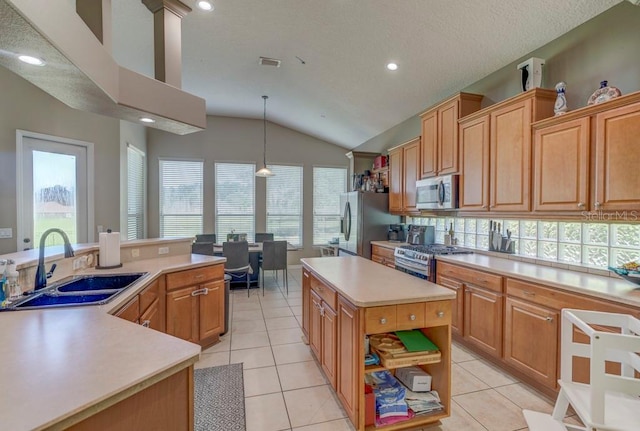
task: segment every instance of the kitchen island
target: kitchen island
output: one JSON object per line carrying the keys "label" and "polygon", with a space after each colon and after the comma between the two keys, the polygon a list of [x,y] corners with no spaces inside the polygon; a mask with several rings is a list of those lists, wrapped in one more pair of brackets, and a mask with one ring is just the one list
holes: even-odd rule
{"label": "kitchen island", "polygon": [[[455,292],[424,280],[401,273],[361,257],[351,256],[300,259],[303,265],[303,332],[315,357],[342,404],[356,430],[383,429],[395,430],[416,428],[435,423],[451,414],[451,300],[455,298]],[[365,404],[364,381],[366,373],[388,369],[393,372],[394,366],[364,366],[365,336],[410,329],[419,329],[439,347],[440,360],[419,366],[432,376],[432,389],[438,391],[444,410],[378,428],[365,422]]]}

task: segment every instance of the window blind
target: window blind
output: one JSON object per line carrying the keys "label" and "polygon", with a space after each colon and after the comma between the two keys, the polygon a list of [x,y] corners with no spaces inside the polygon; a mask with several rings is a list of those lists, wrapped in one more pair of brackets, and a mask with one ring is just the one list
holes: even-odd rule
{"label": "window blind", "polygon": [[128,145],[127,150],[127,240],[144,239],[145,207],[145,154],[134,146]]}
{"label": "window blind", "polygon": [[216,209],[215,224],[216,235],[220,242],[225,241],[228,233],[246,233],[248,242],[253,242],[255,235],[255,164],[239,163],[215,163],[215,205]]}
{"label": "window blind", "polygon": [[302,231],[303,221],[302,200],[303,168],[299,166],[269,165],[275,176],[267,178],[267,200],[266,204],[267,218],[266,222],[267,232],[274,233],[274,240],[285,240],[296,246],[302,246]]}
{"label": "window blind", "polygon": [[347,172],[346,168],[338,168],[314,167],[313,172],[313,245],[324,245],[334,237],[338,237],[340,232],[340,219],[341,215],[340,200],[340,194],[346,192],[347,180]]}
{"label": "window blind", "polygon": [[160,237],[194,236],[203,232],[203,161],[166,160],[160,160]]}

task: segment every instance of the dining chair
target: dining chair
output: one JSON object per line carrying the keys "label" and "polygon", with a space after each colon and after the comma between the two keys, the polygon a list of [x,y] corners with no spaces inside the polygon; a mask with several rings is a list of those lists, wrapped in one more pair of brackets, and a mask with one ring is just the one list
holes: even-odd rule
{"label": "dining chair", "polygon": [[274,239],[274,234],[272,233],[255,233],[255,242],[258,243],[262,243],[265,241],[273,241]]}
{"label": "dining chair", "polygon": [[247,295],[250,296],[250,275],[254,273],[249,261],[249,256],[248,241],[234,241],[232,242],[223,242],[223,255],[226,259],[224,273],[237,277],[246,276]]}
{"label": "dining chair", "polygon": [[212,242],[194,242],[192,245],[191,249],[191,253],[194,254],[210,255],[213,256],[214,254],[214,243]]}
{"label": "dining chair", "polygon": [[262,283],[263,297],[265,285],[264,282],[264,270],[272,270],[276,272],[280,270],[284,271],[283,279],[286,287],[286,293],[288,296],[288,285],[287,262],[287,241],[282,240],[282,241],[263,241],[262,264]]}
{"label": "dining chair", "polygon": [[216,243],[216,234],[197,234],[196,237],[195,243]]}

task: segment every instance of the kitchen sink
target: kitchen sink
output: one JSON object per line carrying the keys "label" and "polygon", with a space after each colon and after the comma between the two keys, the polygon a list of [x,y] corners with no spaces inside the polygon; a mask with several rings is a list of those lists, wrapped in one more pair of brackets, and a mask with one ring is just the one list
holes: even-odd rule
{"label": "kitchen sink", "polygon": [[129,273],[125,274],[72,276],[61,280],[44,289],[31,294],[8,307],[9,310],[37,309],[42,308],[75,306],[96,305],[106,304],[131,285],[149,273]]}

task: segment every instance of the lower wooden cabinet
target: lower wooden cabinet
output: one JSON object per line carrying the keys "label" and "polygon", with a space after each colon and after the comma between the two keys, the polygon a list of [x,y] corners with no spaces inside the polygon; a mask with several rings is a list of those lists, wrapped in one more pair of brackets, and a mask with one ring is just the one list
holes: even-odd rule
{"label": "lower wooden cabinet", "polygon": [[371,260],[378,263],[395,269],[395,262],[394,249],[387,248],[376,245],[372,245],[372,253]]}
{"label": "lower wooden cabinet", "polygon": [[223,330],[224,322],[224,281],[218,281],[205,284],[203,288],[207,288],[207,293],[199,296],[199,337],[200,341],[206,340],[218,337]]}
{"label": "lower wooden cabinet", "polygon": [[321,355],[322,335],[322,331],[321,329],[322,325],[321,304],[322,302],[320,297],[312,290],[310,293],[310,312],[309,335],[309,343],[311,350],[316,357],[316,358],[320,359]]}
{"label": "lower wooden cabinet", "polygon": [[321,366],[327,378],[333,387],[336,388],[336,377],[337,365],[336,361],[337,339],[336,335],[337,323],[337,313],[325,304],[323,304],[322,313],[322,329],[321,327],[322,337]]}
{"label": "lower wooden cabinet", "polygon": [[515,298],[506,297],[505,305],[504,359],[508,364],[521,371],[542,384],[550,388],[556,388],[558,373],[557,361],[559,330],[559,312]]}
{"label": "lower wooden cabinet", "polygon": [[463,287],[463,283],[454,279],[437,274],[437,284],[444,286],[456,292],[456,299],[452,300],[451,321],[451,327],[452,333],[462,336],[463,335],[464,321],[464,306]]}
{"label": "lower wooden cabinet", "polygon": [[156,279],[115,313],[115,316],[125,319],[164,333],[166,328],[165,321],[164,280]]}
{"label": "lower wooden cabinet", "polygon": [[310,314],[309,312],[310,308],[310,275],[307,271],[303,269],[302,290],[302,330],[305,337],[309,340],[309,336]]}
{"label": "lower wooden cabinet", "polygon": [[358,423],[359,386],[358,383],[359,379],[360,355],[357,350],[361,348],[361,340],[359,340],[359,318],[358,309],[340,297],[338,300],[337,351],[337,368],[336,391],[339,398],[348,416],[353,423]]}
{"label": "lower wooden cabinet", "polygon": [[464,285],[464,339],[493,356],[498,357],[502,357],[502,331],[503,313],[502,294],[501,294],[469,284]]}
{"label": "lower wooden cabinet", "polygon": [[192,296],[193,288],[189,287],[173,291],[167,292],[167,333],[182,339],[196,343],[198,342],[197,320],[197,300]]}

